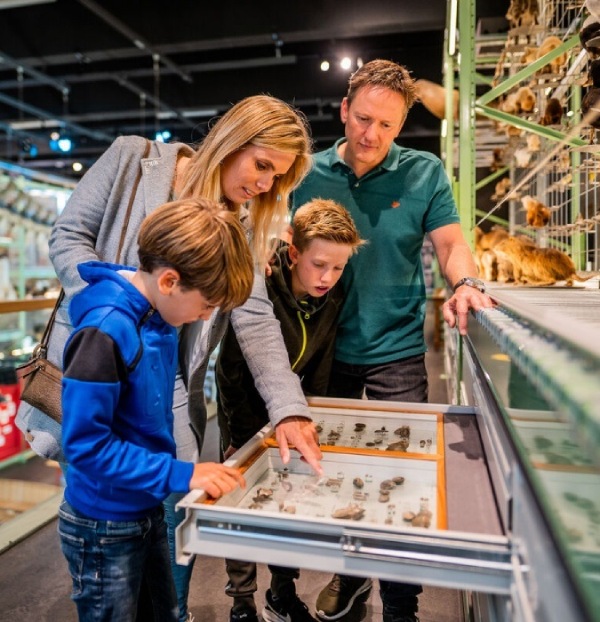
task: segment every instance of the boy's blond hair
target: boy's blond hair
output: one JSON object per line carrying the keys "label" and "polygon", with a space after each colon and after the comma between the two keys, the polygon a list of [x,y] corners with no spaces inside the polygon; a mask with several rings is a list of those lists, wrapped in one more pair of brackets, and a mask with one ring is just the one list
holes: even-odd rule
{"label": "boy's blond hair", "polygon": [[407,112],[418,99],[415,83],[408,70],[403,66],[392,61],[380,59],[376,59],[365,64],[350,76],[349,82],[349,86],[346,97],[350,105],[359,89],[366,86],[387,88],[403,96],[407,106]]}
{"label": "boy's blond hair", "polygon": [[285,227],[290,193],[302,180],[310,170],[312,144],[307,120],[301,112],[279,99],[268,95],[255,95],[241,100],[229,110],[214,124],[185,169],[180,199],[189,196],[202,196],[218,201],[223,201],[223,190],[221,182],[221,164],[226,158],[250,145],[267,148],[294,155],[295,159],[288,172],[275,180],[269,191],[254,196],[248,203],[253,231],[251,243],[256,260],[261,264],[265,261],[270,249],[269,241],[273,233]]}
{"label": "boy's blond hair", "polygon": [[360,237],[353,220],[348,211],[335,201],[317,198],[310,201],[301,206],[295,213],[292,225],[292,243],[300,252],[304,252],[315,238],[351,246],[354,254],[365,242]]}
{"label": "boy's blond hair", "polygon": [[159,267],[171,267],[179,273],[180,286],[186,290],[199,290],[210,303],[221,307],[222,311],[228,311],[245,303],[251,292],[253,281],[253,259],[244,231],[237,214],[229,210],[222,204],[205,199],[193,199],[189,198],[165,204],[155,210],[143,221],[138,237],[140,269],[149,273]]}

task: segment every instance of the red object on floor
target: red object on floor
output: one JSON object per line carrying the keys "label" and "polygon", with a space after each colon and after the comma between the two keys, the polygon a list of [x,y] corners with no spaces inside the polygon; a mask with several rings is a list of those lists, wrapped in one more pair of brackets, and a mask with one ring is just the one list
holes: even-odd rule
{"label": "red object on floor", "polygon": [[0,384],[0,461],[22,451],[24,444],[24,440],[20,431],[15,424],[15,419],[20,400],[20,390],[18,384]]}

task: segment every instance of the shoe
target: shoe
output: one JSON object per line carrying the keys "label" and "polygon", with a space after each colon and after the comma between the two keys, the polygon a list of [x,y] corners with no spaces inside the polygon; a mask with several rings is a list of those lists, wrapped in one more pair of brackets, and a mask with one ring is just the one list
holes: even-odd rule
{"label": "shoe", "polygon": [[325,588],[320,593],[317,599],[316,606],[317,617],[321,620],[329,621],[333,620],[337,620],[349,612],[357,598],[366,593],[365,600],[367,598],[372,586],[372,580],[358,577],[341,576],[336,574]]}
{"label": "shoe", "polygon": [[308,607],[294,594],[293,599],[279,599],[274,597],[270,589],[266,593],[266,603],[261,614],[265,622],[316,622],[315,618],[310,615]]}
{"label": "shoe", "polygon": [[250,608],[236,610],[232,609],[230,613],[230,622],[258,622],[258,617],[256,611]]}
{"label": "shoe", "polygon": [[415,614],[403,615],[399,616],[395,615],[388,616],[384,614],[383,618],[383,622],[419,622],[419,618]]}

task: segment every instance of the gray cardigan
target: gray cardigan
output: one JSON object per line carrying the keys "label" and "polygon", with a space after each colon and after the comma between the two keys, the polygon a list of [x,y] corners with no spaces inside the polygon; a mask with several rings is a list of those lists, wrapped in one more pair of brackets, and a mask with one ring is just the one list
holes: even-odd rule
{"label": "gray cardigan", "polygon": [[[59,279],[65,290],[65,299],[59,310],[49,343],[48,358],[62,368],[62,352],[71,327],[68,315],[68,305],[72,296],[84,286],[76,269],[79,263],[99,258],[104,261],[115,261],[125,213],[140,164],[142,168],[142,178],[136,194],[120,263],[137,267],[137,235],[143,218],[169,199],[178,153],[182,151],[191,152],[189,147],[181,143],[165,144],[153,142],[148,158],[142,160],[146,140],[140,137],[118,137],[80,181],[53,228],[49,242],[50,256]],[[200,445],[207,419],[203,387],[209,356],[221,340],[230,319],[259,391],[267,406],[271,422],[275,425],[286,417],[294,415],[311,418],[297,375],[292,372],[280,329],[267,294],[263,275],[257,272],[251,296],[246,303],[229,314],[215,311],[207,331],[202,334],[202,321],[184,327],[180,336],[180,367],[188,392],[188,408],[174,408],[175,418],[187,415]],[[25,403],[21,403],[16,422],[35,452],[45,457],[63,461],[60,439],[61,427],[44,414]]]}

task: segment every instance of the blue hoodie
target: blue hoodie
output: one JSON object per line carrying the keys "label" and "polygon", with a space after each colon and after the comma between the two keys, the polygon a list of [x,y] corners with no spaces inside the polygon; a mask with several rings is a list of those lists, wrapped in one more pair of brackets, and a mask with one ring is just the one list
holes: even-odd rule
{"label": "blue hoodie", "polygon": [[63,365],[63,408],[62,441],[68,463],[65,498],[75,509],[92,518],[121,521],[140,519],[162,502],[172,492],[188,492],[194,464],[176,460],[172,409],[173,391],[177,361],[177,330],[163,320],[146,299],[119,271],[135,271],[131,268],[94,261],[78,266],[80,275],[89,285],[72,299],[69,310],[74,329],[65,347]]}

